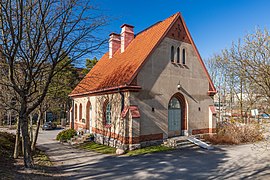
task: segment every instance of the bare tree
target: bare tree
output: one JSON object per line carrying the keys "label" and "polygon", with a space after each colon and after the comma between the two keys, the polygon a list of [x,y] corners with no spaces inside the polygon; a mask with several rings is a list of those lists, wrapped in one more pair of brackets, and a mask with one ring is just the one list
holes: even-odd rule
{"label": "bare tree", "polygon": [[[213,78],[221,80],[216,82],[217,86],[217,87],[221,88],[217,83],[222,84],[225,89],[229,92],[237,104],[233,105],[232,109],[240,109],[241,119],[248,116],[247,115],[252,108],[257,108],[258,104],[265,104],[260,106],[262,106],[268,107],[267,103],[269,102],[270,96],[270,37],[268,32],[266,29],[264,30],[257,29],[255,33],[248,34],[242,39],[244,40],[239,39],[238,43],[233,43],[230,49],[225,49],[218,55],[213,57],[212,61],[208,61],[213,64],[208,67],[214,71],[223,72],[221,73],[216,73],[218,76]],[[265,109],[264,107],[261,109]]]}
{"label": "bare tree", "polygon": [[268,30],[264,29],[266,30],[257,29],[255,33],[247,35],[244,40],[245,40],[245,44],[241,45],[242,49],[242,52],[243,56],[240,62],[242,63],[245,68],[244,70],[247,76],[245,77],[250,81],[251,81],[256,85],[257,91],[262,93],[263,94],[265,98],[269,99],[270,97],[270,36]]}
{"label": "bare tree", "polygon": [[33,168],[33,163],[31,147],[28,129],[28,118],[31,112],[37,108],[41,104],[45,97],[53,77],[64,68],[67,64],[62,64],[61,67],[55,68],[68,54],[73,61],[97,49],[105,42],[95,36],[95,33],[105,24],[105,20],[99,14],[87,0],[48,0],[44,1],[40,0],[0,0],[0,22],[1,52],[4,62],[7,66],[8,76],[5,80],[1,80],[0,85],[5,86],[13,90],[17,98],[17,111],[19,115],[19,122],[21,126],[24,151],[24,163],[26,168]]}

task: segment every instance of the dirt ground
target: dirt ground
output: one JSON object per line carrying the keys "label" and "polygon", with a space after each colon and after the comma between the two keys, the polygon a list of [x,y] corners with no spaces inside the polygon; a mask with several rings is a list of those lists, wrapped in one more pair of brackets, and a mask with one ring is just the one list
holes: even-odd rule
{"label": "dirt ground", "polygon": [[[6,180],[13,179],[21,179],[25,180],[32,179],[63,179],[59,177],[59,172],[56,168],[52,166],[52,164],[46,155],[40,151],[37,150],[38,154],[34,156],[35,168],[30,170],[24,168],[24,164],[23,157],[18,157],[20,158],[15,160],[12,158],[13,150],[13,145],[12,141],[9,147],[9,141],[5,141],[5,145],[8,145],[9,148],[7,149],[1,146],[0,147],[4,148],[5,149],[0,149],[0,154],[4,152],[4,156],[0,156],[0,179]],[[14,130],[10,130],[6,128],[0,128],[0,131],[7,131],[13,133]],[[7,136],[8,135],[5,136],[12,138],[9,140],[13,139],[12,136]]]}

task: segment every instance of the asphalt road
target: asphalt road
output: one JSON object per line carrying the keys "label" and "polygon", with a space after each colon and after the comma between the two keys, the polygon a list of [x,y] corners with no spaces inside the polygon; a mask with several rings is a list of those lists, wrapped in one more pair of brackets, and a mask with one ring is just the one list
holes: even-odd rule
{"label": "asphalt road", "polygon": [[57,134],[61,130],[53,130],[49,131],[41,131],[39,136],[38,143],[39,148],[45,150],[56,167],[59,168],[59,173],[62,172],[63,179],[270,179],[270,143],[262,143],[254,145],[226,146],[217,146],[214,150],[192,149],[175,150],[169,152],[157,153],[132,157],[124,156],[113,156],[100,154],[93,152],[88,152],[76,149],[66,145],[63,145],[54,140]]}

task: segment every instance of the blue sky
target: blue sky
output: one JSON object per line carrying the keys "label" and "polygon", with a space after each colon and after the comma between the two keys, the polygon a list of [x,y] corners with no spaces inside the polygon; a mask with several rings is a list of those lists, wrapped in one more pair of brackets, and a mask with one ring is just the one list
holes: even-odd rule
{"label": "blue sky", "polygon": [[[270,0],[136,0],[132,1],[126,0],[97,0],[93,2],[102,12],[102,13],[110,18],[110,22],[102,31],[104,37],[108,37],[109,33],[113,32],[120,33],[120,26],[125,23],[130,24],[135,26],[135,33],[139,32],[158,21],[163,20],[177,12],[181,12],[198,49],[203,59],[206,60],[211,57],[214,53],[218,53],[223,49],[230,46],[232,42],[237,40],[245,35],[245,34],[254,32],[256,27],[265,28],[270,28]],[[102,55],[95,54],[98,58]]]}

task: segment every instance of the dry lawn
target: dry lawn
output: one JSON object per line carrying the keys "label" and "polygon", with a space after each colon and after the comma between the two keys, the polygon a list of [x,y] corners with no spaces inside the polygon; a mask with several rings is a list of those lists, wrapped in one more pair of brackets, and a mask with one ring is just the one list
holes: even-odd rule
{"label": "dry lawn", "polygon": [[263,131],[260,124],[255,123],[251,124],[230,123],[219,123],[217,126],[217,130],[216,134],[212,135],[206,135],[205,134],[204,139],[212,143],[213,144],[227,144],[231,145],[233,144],[252,143],[257,142],[263,140],[264,136],[263,135]]}

